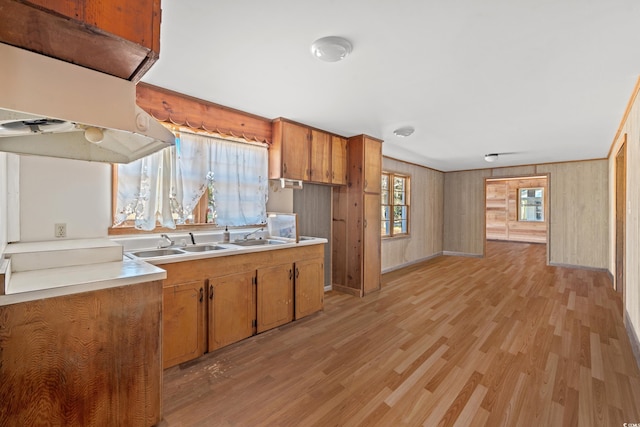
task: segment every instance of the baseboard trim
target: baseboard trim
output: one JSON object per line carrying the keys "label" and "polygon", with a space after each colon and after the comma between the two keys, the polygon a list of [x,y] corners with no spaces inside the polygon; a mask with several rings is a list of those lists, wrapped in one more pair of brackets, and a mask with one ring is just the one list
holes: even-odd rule
{"label": "baseboard trim", "polygon": [[624,312],[624,322],[625,328],[631,344],[632,349],[637,365],[640,369],[640,340],[634,329],[628,313],[625,307]]}
{"label": "baseboard trim", "polygon": [[609,276],[612,277],[610,272],[609,272],[608,268],[602,268],[586,266],[577,265],[569,264],[557,263],[549,262],[549,266],[566,268],[581,269],[593,271],[604,272],[609,273]]}
{"label": "baseboard trim", "polygon": [[476,254],[460,252],[450,251],[443,251],[442,255],[449,256],[456,256],[469,257],[478,258],[482,258],[485,256],[482,254]]}
{"label": "baseboard trim", "polygon": [[363,297],[362,292],[360,289],[356,289],[344,286],[333,284],[332,287],[333,290],[344,293],[359,297]]}
{"label": "baseboard trim", "polygon": [[388,269],[383,269],[381,273],[383,274],[387,273],[401,269],[417,264],[436,258],[443,255],[443,252],[439,252],[429,256],[415,260],[411,261],[407,263],[387,268]]}
{"label": "baseboard trim", "polygon": [[324,288],[324,292],[328,292],[332,290],[333,288],[331,284],[327,285],[325,285]]}

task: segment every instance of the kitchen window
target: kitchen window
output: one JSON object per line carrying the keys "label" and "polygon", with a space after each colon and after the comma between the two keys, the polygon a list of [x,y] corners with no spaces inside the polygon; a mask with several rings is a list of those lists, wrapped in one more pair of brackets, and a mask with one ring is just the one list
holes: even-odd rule
{"label": "kitchen window", "polygon": [[387,172],[383,172],[381,186],[381,235],[384,237],[389,237],[408,236],[410,228],[409,218],[410,208],[410,176]]}
{"label": "kitchen window", "polygon": [[256,225],[266,223],[266,204],[268,192],[268,153],[265,145],[250,143],[182,132],[176,134],[176,145],[128,164],[114,166],[114,227],[126,227],[149,231],[158,227],[174,229],[178,226],[193,225],[209,225],[215,227]]}

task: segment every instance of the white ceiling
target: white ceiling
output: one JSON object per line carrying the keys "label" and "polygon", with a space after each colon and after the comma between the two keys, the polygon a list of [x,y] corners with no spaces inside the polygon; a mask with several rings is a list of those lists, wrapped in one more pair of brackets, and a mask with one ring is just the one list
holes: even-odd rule
{"label": "white ceiling", "polygon": [[[160,58],[142,81],[269,118],[284,117],[346,136],[364,133],[384,140],[383,154],[445,171],[606,157],[640,71],[640,0],[328,0],[320,1],[296,0],[254,1],[163,0]],[[314,39],[331,35],[346,37],[353,43],[353,53],[342,62],[328,63],[314,59],[309,50]],[[417,131],[407,139],[393,136],[393,130],[404,125],[414,126]],[[496,163],[485,163],[484,153],[516,153],[501,156]]]}

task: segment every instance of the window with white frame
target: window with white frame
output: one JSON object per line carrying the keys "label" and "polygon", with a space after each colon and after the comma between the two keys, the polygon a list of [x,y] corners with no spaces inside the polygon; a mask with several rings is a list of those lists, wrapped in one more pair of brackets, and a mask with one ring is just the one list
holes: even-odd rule
{"label": "window with white frame", "polygon": [[242,226],[266,223],[266,204],[268,193],[268,153],[265,145],[246,143],[203,135],[182,132],[176,135],[176,145],[128,164],[115,167],[114,190],[115,194],[114,227],[133,227],[143,230],[152,230],[157,226],[174,229],[177,225],[208,224],[219,226]]}
{"label": "window with white frame", "polygon": [[381,185],[381,236],[386,237],[405,236],[409,234],[410,192],[410,176],[398,174],[383,171]]}

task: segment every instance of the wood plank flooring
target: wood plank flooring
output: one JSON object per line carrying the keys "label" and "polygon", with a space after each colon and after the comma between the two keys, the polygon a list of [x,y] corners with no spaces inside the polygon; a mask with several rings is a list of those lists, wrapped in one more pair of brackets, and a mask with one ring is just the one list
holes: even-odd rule
{"label": "wood plank flooring", "polygon": [[323,312],[209,354],[193,362],[164,371],[164,424],[170,426],[423,426],[621,426],[625,423],[640,423],[640,373],[623,326],[620,295],[616,294],[606,273],[545,266],[545,245],[498,242],[488,242],[486,258],[442,257],[384,275],[382,291],[362,298],[331,292],[327,295]]}

